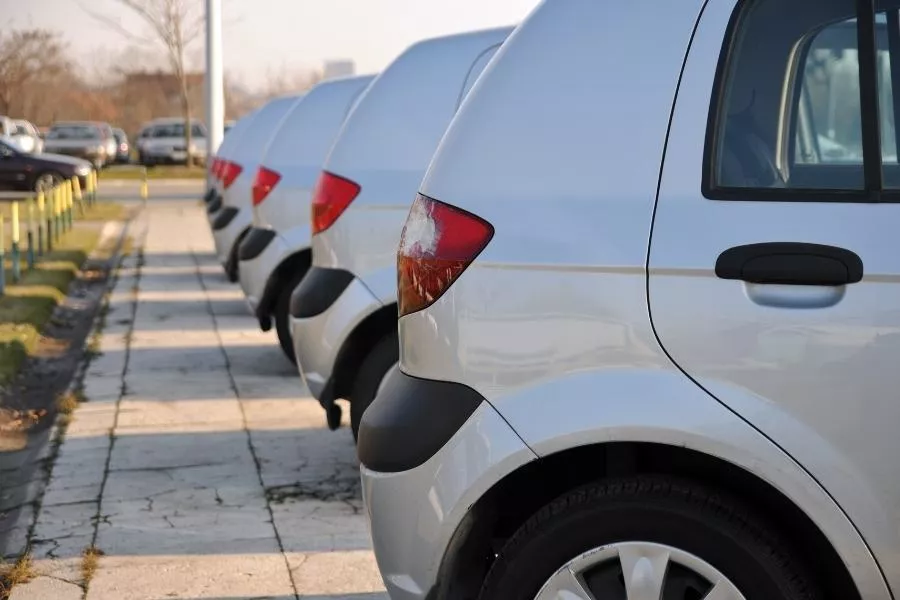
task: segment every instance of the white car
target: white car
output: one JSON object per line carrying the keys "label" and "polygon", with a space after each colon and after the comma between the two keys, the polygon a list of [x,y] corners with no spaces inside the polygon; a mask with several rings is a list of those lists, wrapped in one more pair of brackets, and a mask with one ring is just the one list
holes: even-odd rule
{"label": "white car", "polygon": [[[185,121],[181,118],[161,118],[150,122],[142,131],[138,139],[139,162],[144,165],[151,166],[162,164],[186,164],[189,156],[185,135]],[[190,161],[201,164],[206,161],[207,149],[207,131],[205,126],[200,120],[192,119],[191,124],[191,134]]]}
{"label": "white car", "polygon": [[327,80],[312,88],[287,116],[272,140],[258,168],[252,190],[252,228],[243,240],[238,250],[240,282],[252,313],[257,317],[263,330],[268,331],[274,322],[280,345],[288,358],[293,362],[294,355],[288,318],[289,300],[293,290],[306,273],[311,263],[310,197],[321,172],[322,165],[342,124],[353,104],[375,77],[370,75]]}
{"label": "white car", "polygon": [[[895,115],[896,103],[879,103],[876,58],[900,62],[900,46],[877,34],[879,21],[897,29],[899,2],[870,3],[853,0],[682,0],[675,2],[599,2],[595,0],[544,0],[500,49],[446,132],[411,207],[398,252],[400,366],[362,417],[358,446],[365,499],[378,566],[392,600],[488,600],[741,600],[887,600],[900,594],[900,480],[893,458],[898,456],[900,303],[900,170],[882,111]],[[801,139],[815,140],[825,124],[834,143],[864,149],[856,161],[797,150]],[[860,60],[859,78],[835,77],[838,62]]]}
{"label": "white car", "polygon": [[356,434],[359,419],[387,372],[397,363],[395,257],[399,235],[410,204],[429,161],[454,113],[486,64],[513,28],[507,27],[436,38],[420,42],[407,49],[376,78],[347,119],[329,155],[312,201],[313,266],[291,298],[291,328],[297,364],[309,389],[326,411],[330,428],[340,424],[341,409],[335,399],[349,400],[352,431]]}
{"label": "white car", "polygon": [[31,123],[25,120],[13,120],[16,130],[12,137],[17,141],[19,146],[27,153],[37,154],[43,152],[44,143],[38,132],[37,128]]}
{"label": "white car", "polygon": [[238,282],[238,266],[237,253],[240,243],[249,232],[252,221],[251,200],[252,186],[259,164],[282,121],[304,95],[281,96],[260,107],[229,151],[227,170],[222,181],[222,202],[208,213],[218,258],[231,282]]}
{"label": "white car", "polygon": [[255,109],[245,115],[234,124],[223,138],[216,153],[208,161],[208,168],[210,176],[210,185],[203,199],[207,204],[207,210],[209,214],[214,214],[222,208],[222,193],[224,189],[224,180],[230,169],[228,159],[240,138],[256,115]]}

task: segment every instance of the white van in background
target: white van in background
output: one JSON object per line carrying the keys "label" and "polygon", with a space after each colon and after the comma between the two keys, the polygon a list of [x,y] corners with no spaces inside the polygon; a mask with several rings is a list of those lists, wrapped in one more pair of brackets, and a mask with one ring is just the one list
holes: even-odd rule
{"label": "white van in background", "polygon": [[311,263],[310,198],[323,164],[341,126],[355,102],[374,79],[373,75],[328,80],[312,88],[285,120],[272,140],[255,176],[252,192],[253,225],[238,249],[240,282],[251,310],[258,319],[262,329],[267,332],[274,322],[280,345],[288,358],[293,362],[294,354],[289,325],[288,307],[291,293],[306,273]]}
{"label": "white van in background", "polygon": [[506,27],[435,38],[416,43],[395,59],[373,83],[347,119],[326,162],[312,202],[313,266],[290,300],[292,334],[298,366],[310,390],[326,410],[330,428],[339,426],[341,410],[334,402],[338,398],[351,401],[351,425],[355,435],[361,414],[375,395],[383,379],[398,360],[397,321],[396,253],[403,224],[426,168],[451,119],[478,76],[513,29]]}

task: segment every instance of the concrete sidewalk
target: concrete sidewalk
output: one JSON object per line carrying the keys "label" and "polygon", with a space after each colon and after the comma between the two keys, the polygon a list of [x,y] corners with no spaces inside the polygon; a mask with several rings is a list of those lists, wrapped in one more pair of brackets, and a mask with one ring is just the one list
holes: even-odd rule
{"label": "concrete sidewalk", "polygon": [[[227,283],[215,259],[203,209],[199,204],[161,201],[150,204],[135,227],[140,255],[128,258],[119,273],[102,337],[101,356],[90,365],[85,382],[86,403],[78,408],[62,443],[33,533],[33,556],[39,577],[14,589],[11,600],[126,600],[271,598],[277,600],[300,598],[370,600],[386,598],[373,557],[359,493],[358,472],[350,429],[330,433],[325,427],[323,411],[305,392],[293,366],[282,356],[272,333],[260,334],[236,287]],[[92,547],[100,554],[95,567],[82,554]]]}

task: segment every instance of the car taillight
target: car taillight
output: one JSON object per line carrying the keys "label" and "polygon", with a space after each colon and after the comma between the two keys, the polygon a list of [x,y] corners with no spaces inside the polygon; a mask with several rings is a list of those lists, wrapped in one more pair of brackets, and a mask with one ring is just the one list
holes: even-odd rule
{"label": "car taillight", "polygon": [[489,243],[494,233],[493,225],[475,215],[419,194],[412,206],[402,233],[398,253],[398,300],[400,317],[424,309],[436,301],[453,283]]}
{"label": "car taillight", "polygon": [[358,195],[361,190],[360,186],[352,181],[325,171],[323,171],[314,190],[311,203],[311,213],[312,233],[317,234],[326,230],[331,226]]}
{"label": "car taillight", "polygon": [[222,169],[221,180],[225,189],[228,189],[230,186],[237,178],[243,170],[241,166],[231,161],[226,161]]}
{"label": "car taillight", "polygon": [[281,178],[280,174],[264,167],[259,167],[252,186],[252,204],[255,206],[261,204],[276,185],[277,185]]}

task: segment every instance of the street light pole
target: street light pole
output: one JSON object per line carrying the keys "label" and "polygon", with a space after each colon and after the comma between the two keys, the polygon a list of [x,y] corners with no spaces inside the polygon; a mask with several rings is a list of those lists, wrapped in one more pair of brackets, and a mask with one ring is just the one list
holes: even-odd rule
{"label": "street light pole", "polygon": [[224,92],[222,46],[222,27],[221,0],[206,0],[206,89],[208,141],[207,157],[209,161],[217,151],[222,141],[224,134]]}

